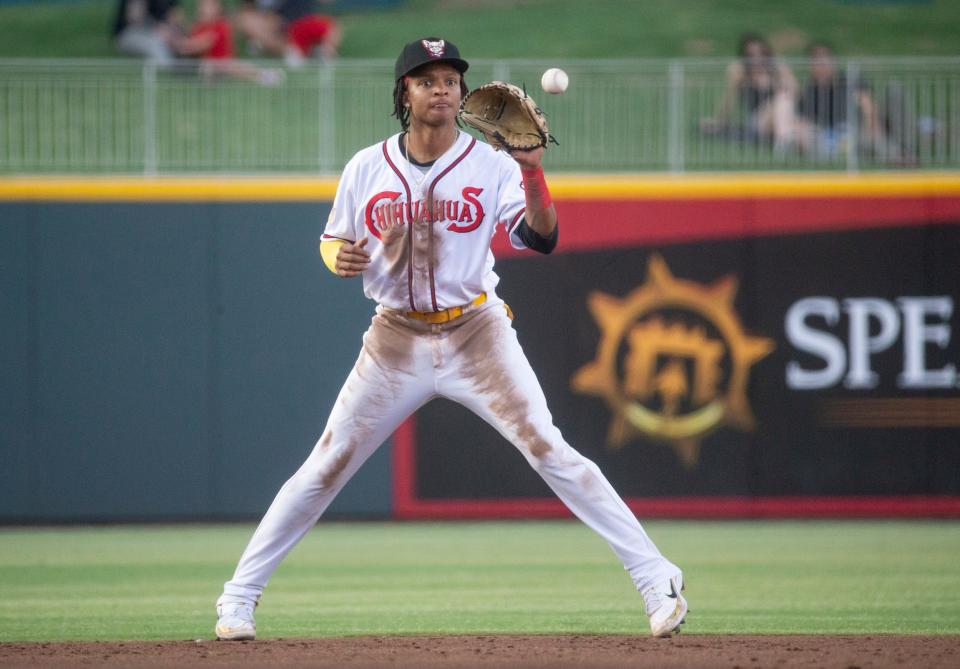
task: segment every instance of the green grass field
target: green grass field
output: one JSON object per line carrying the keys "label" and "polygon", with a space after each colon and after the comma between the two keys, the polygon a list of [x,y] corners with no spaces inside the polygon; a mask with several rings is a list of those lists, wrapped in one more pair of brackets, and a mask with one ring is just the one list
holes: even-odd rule
{"label": "green grass field", "polygon": [[[739,34],[747,30],[765,32],[783,55],[798,55],[812,38],[832,40],[844,55],[956,55],[960,23],[960,0],[763,0],[719,0],[707,3],[700,0],[595,0],[589,3],[576,0],[410,0],[394,9],[377,11],[349,11],[349,3],[341,3],[341,20],[346,33],[341,53],[348,57],[395,57],[399,36],[439,33],[456,42],[467,55],[499,58],[731,56]],[[4,38],[0,44],[0,57],[101,57],[114,55],[108,35],[116,3],[112,0],[46,1],[0,5],[0,25],[4,25]],[[235,6],[239,0],[226,0],[228,6]]]}
{"label": "green grass field", "polygon": [[[544,522],[323,524],[311,532],[276,573],[257,611],[260,638],[423,633],[647,633],[641,600],[605,543],[578,522]],[[960,633],[960,522],[859,522],[650,522],[646,528],[664,551],[684,567],[691,612],[684,632],[711,634],[771,633]],[[0,578],[6,586],[0,602],[0,641],[179,639],[209,638],[212,634],[214,601],[250,535],[252,525],[0,529]]]}

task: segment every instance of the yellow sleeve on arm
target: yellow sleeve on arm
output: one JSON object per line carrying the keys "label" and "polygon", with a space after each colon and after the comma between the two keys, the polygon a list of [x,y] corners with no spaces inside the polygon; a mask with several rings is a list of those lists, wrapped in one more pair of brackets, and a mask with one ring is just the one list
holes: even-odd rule
{"label": "yellow sleeve on arm", "polygon": [[328,269],[335,274],[337,273],[336,268],[336,259],[341,245],[345,243],[343,240],[336,239],[334,240],[323,240],[320,244],[320,253],[323,260]]}

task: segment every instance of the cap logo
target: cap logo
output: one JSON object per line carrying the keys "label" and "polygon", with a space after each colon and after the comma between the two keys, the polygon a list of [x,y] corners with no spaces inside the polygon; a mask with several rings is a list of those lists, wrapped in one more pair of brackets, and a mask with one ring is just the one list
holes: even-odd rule
{"label": "cap logo", "polygon": [[443,39],[435,41],[421,40],[423,47],[432,58],[439,58],[444,55],[446,46]]}

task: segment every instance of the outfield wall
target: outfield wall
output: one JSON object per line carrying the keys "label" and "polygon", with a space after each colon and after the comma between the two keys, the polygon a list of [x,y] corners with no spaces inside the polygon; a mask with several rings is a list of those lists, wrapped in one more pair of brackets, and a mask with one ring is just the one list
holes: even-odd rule
{"label": "outfield wall", "polygon": [[[372,308],[362,297],[359,282],[340,282],[323,268],[316,250],[320,231],[330,206],[325,199],[298,196],[299,201],[222,201],[189,183],[189,193],[167,201],[148,192],[120,198],[124,187],[108,184],[109,194],[65,186],[51,197],[0,203],[0,276],[2,280],[0,347],[0,421],[4,467],[0,471],[0,519],[11,521],[225,518],[250,518],[264,511],[278,488],[312,449],[343,379],[351,367]],[[390,512],[389,450],[381,449],[332,508],[331,513],[383,516]],[[258,199],[271,200],[261,184]]]}
{"label": "outfield wall", "polygon": [[[560,248],[552,258],[518,254],[495,239],[502,295],[515,308],[517,329],[567,440],[597,462],[639,515],[654,516],[960,515],[960,331],[960,175],[923,173],[890,176],[556,177],[551,181],[562,223]],[[315,249],[335,184],[324,180],[8,180],[0,181],[0,393],[0,521],[254,518],[312,447],[373,311],[356,281],[337,280],[323,268]],[[450,403],[434,402],[405,424],[349,484],[331,513],[399,517],[550,517],[566,513],[515,451],[479,420]]]}

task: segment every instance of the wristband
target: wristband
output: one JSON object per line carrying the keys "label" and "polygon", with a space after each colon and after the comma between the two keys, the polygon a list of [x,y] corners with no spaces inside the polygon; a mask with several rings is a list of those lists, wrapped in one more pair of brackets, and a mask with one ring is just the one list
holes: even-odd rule
{"label": "wristband", "polygon": [[528,210],[540,211],[548,209],[552,203],[552,199],[546,183],[543,168],[538,166],[537,168],[521,168],[522,180],[525,191],[525,197]]}

